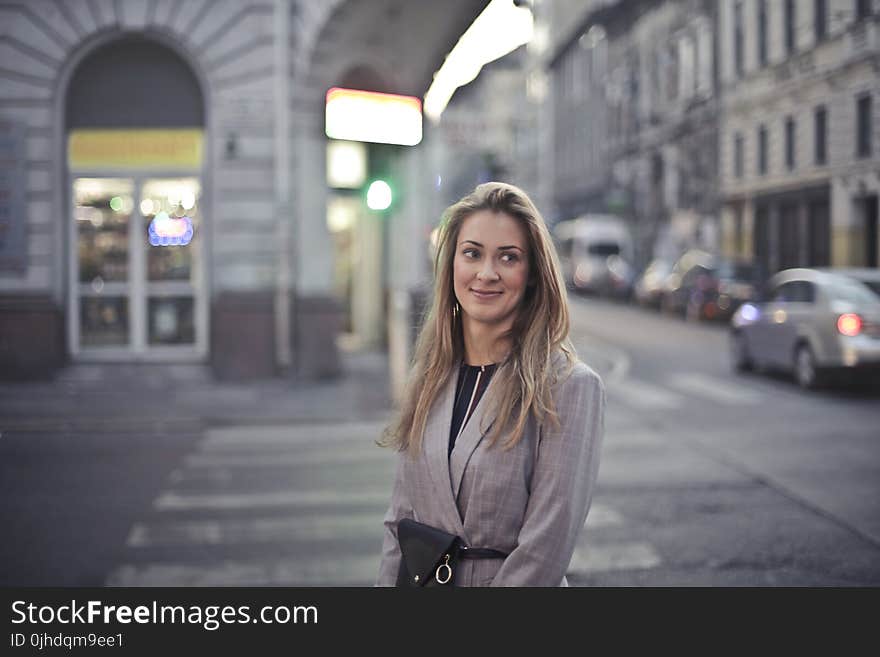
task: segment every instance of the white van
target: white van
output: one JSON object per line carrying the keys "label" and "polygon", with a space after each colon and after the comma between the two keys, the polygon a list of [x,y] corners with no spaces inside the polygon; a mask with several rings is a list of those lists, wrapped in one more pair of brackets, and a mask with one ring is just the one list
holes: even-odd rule
{"label": "white van", "polygon": [[623,219],[613,215],[587,214],[577,218],[557,223],[553,230],[566,283],[571,289],[608,296],[627,298],[631,292],[634,275],[633,265],[634,255],[634,245],[631,233]]}

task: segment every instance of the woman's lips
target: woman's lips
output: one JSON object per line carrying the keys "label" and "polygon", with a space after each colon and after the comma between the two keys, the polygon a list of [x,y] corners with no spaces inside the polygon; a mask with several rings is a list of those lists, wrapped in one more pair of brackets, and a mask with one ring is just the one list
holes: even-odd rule
{"label": "woman's lips", "polygon": [[477,298],[482,299],[491,299],[499,296],[502,292],[484,292],[473,289],[471,291]]}

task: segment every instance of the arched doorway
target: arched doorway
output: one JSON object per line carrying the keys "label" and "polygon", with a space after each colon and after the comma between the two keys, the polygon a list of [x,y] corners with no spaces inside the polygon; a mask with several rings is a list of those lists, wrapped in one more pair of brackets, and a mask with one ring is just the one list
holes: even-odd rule
{"label": "arched doorway", "polygon": [[70,78],[65,101],[65,129],[70,207],[69,255],[68,344],[72,357],[81,360],[189,360],[203,358],[207,350],[207,303],[204,226],[206,219],[202,212],[205,105],[200,83],[186,62],[166,46],[144,37],[128,37],[100,46],[83,59]]}

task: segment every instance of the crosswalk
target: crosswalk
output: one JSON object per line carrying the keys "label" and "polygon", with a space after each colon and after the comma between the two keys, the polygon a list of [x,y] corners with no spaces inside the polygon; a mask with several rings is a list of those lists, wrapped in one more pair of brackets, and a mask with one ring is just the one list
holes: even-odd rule
{"label": "crosswalk", "polygon": [[[371,586],[377,573],[382,539],[382,521],[389,499],[395,456],[373,445],[383,426],[373,422],[267,427],[234,427],[209,430],[199,445],[168,478],[166,486],[154,500],[150,512],[133,524],[127,537],[123,560],[106,578],[108,586]],[[607,570],[655,567],[661,560],[649,544],[595,543],[591,537],[624,525],[626,521],[616,509],[595,502],[571,564],[572,576]]]}
{"label": "crosswalk", "polygon": [[[390,498],[395,455],[374,445],[384,426],[376,421],[265,426],[234,426],[208,429],[195,451],[184,458],[153,501],[151,510],[131,526],[120,563],[105,579],[109,586],[371,586],[377,573],[382,540],[382,520]],[[703,402],[740,408],[759,403],[765,393],[749,384],[692,372],[669,372],[661,383],[629,379],[609,384],[609,399],[638,412],[674,410],[699,399]],[[650,543],[621,539],[628,520],[616,509],[596,499],[576,548],[569,572],[578,581],[588,581],[591,574],[619,570],[658,568],[663,562],[661,555]],[[611,479],[616,464],[610,459],[605,468]]]}
{"label": "crosswalk", "polygon": [[126,541],[124,561],[109,574],[105,583],[113,586],[371,586],[377,573],[382,537],[382,520],[390,498],[395,455],[374,445],[384,426],[375,422],[350,422],[251,427],[227,427],[208,430],[195,452],[184,458],[179,468],[169,475],[166,486],[153,501],[151,512],[132,526]]}
{"label": "crosswalk", "polygon": [[[607,383],[609,397],[636,411],[672,411],[689,407],[696,401],[705,402],[722,407],[740,408],[760,405],[771,391],[765,383],[760,383],[753,379],[739,379],[692,372],[671,372],[655,381],[646,381],[631,377]],[[794,394],[777,385],[771,390],[775,400],[790,397]]]}

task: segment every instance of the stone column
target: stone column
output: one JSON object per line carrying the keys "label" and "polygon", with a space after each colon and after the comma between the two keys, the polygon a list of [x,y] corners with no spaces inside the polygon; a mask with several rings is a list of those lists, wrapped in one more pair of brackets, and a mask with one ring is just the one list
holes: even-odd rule
{"label": "stone column", "polygon": [[292,203],[294,216],[292,242],[293,307],[292,318],[292,372],[301,378],[312,379],[337,376],[341,369],[336,339],[341,329],[343,314],[341,304],[333,297],[333,247],[327,224],[326,143],[323,112],[324,106],[323,94],[320,90],[306,87],[298,89],[293,118],[295,158],[295,196]]}
{"label": "stone column", "polygon": [[388,279],[387,284],[390,296],[388,323],[388,336],[392,397],[398,401],[401,397],[412,356],[412,296],[422,282],[424,254],[428,246],[421,233],[430,194],[430,176],[426,171],[427,144],[423,141],[422,145],[404,150],[397,164],[395,177],[400,183],[403,195],[389,227]]}
{"label": "stone column", "polygon": [[291,72],[289,52],[290,36],[290,0],[275,0],[274,23],[274,61],[275,93],[274,104],[275,124],[274,159],[275,179],[274,183],[277,225],[277,238],[278,260],[275,302],[275,343],[276,365],[286,371],[291,365],[291,346],[289,337],[291,332],[291,292],[290,211],[290,188],[291,168],[290,145],[289,81]]}

